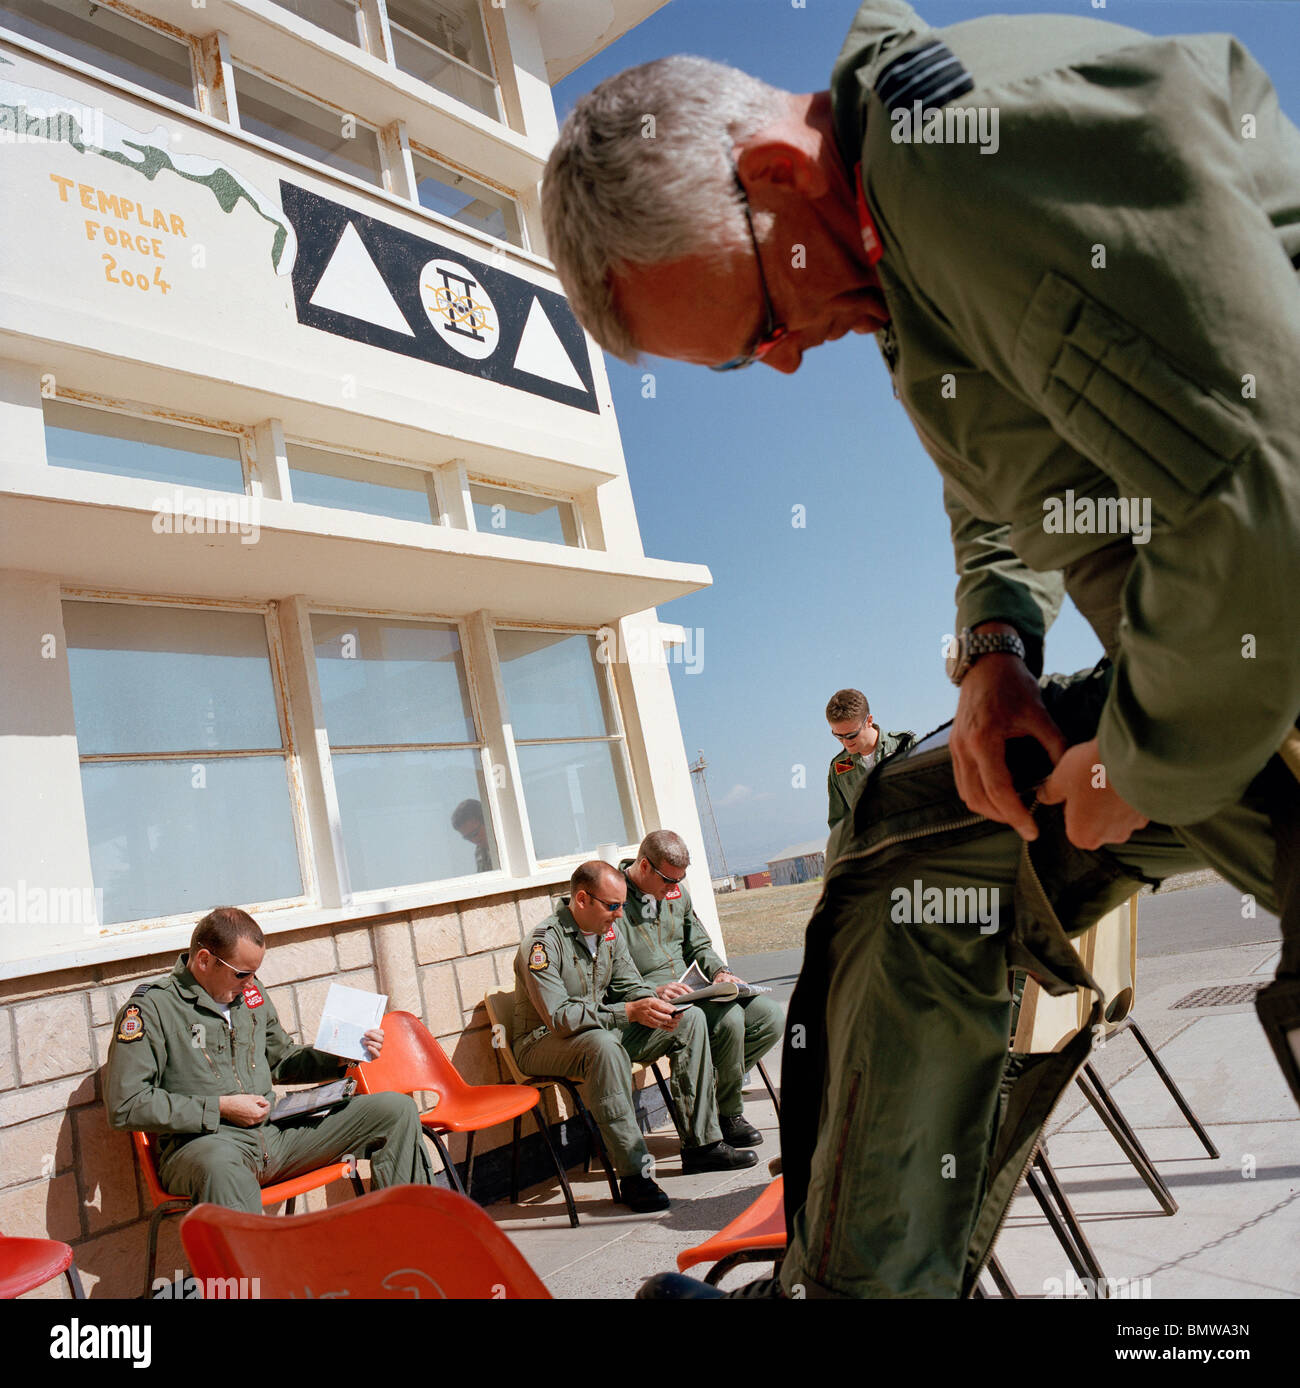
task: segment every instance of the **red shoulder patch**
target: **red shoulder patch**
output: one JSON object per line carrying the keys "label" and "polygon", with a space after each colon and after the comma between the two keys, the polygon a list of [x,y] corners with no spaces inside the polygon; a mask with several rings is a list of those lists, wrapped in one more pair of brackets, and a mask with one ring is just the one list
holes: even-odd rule
{"label": "red shoulder patch", "polygon": [[680,886],[673,886],[665,893],[665,900],[676,900],[681,898],[682,892]]}
{"label": "red shoulder patch", "polygon": [[244,1002],[250,1008],[256,1008],[262,1006],[264,1002],[263,996],[257,987],[250,984],[244,988],[243,993]]}
{"label": "red shoulder patch", "polygon": [[836,761],[834,764],[834,769],[837,775],[852,771],[855,767],[855,763],[850,760],[846,761]]}
{"label": "red shoulder patch", "polygon": [[613,923],[611,923],[603,937],[604,940],[611,943],[616,940],[616,929]]}

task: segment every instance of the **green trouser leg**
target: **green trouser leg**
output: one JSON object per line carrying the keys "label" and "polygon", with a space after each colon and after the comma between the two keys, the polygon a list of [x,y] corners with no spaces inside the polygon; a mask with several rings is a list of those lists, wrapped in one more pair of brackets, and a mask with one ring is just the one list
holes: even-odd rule
{"label": "green trouser leg", "polygon": [[718,1113],[729,1118],[741,1115],[743,1107],[743,1075],[780,1040],[784,1026],[783,1010],[767,996],[757,995],[751,998],[729,1002],[696,1004],[706,1020],[717,1088]]}
{"label": "green trouser leg", "polygon": [[673,1099],[680,1132],[684,1134],[683,1147],[687,1149],[708,1145],[720,1140],[713,1068],[706,1019],[699,1008],[689,1007],[681,1010],[677,1028],[671,1033],[630,1023],[623,1032],[623,1044],[633,1060],[649,1063],[667,1054],[670,1061],[669,1089]]}
{"label": "green trouser leg", "polygon": [[224,1125],[220,1132],[200,1136],[171,1149],[159,1161],[159,1177],[168,1192],[178,1197],[189,1197],[197,1203],[209,1203],[249,1213],[261,1213],[262,1207],[259,1176],[264,1169],[268,1149],[265,1126],[247,1129]]}
{"label": "green trouser leg", "polygon": [[421,1135],[418,1109],[411,1097],[391,1092],[353,1097],[343,1106],[325,1115],[282,1126],[273,1125],[266,1128],[270,1159],[263,1183],[281,1181],[317,1168],[348,1153],[370,1159],[372,1185],[377,1188],[396,1185],[432,1183],[431,1165]]}

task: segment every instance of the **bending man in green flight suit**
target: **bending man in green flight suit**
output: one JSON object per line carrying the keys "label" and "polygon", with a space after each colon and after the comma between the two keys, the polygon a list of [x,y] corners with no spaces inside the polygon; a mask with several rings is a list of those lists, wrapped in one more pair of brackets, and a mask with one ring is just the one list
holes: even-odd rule
{"label": "bending man in green flight suit", "polygon": [[[240,908],[222,906],[196,924],[189,948],[167,977],[137,987],[119,1013],[107,1063],[105,1101],[111,1128],[162,1134],[158,1149],[159,1178],[170,1193],[253,1213],[262,1211],[260,1188],[340,1159],[345,1153],[370,1157],[373,1187],[431,1183],[431,1170],[420,1134],[419,1113],[411,1097],[392,1093],[354,1096],[329,1113],[281,1125],[268,1121],[275,1081],[292,1084],[341,1079],[351,1061],[293,1043],[255,977],[265,955],[265,939],[254,919]],[[383,1047],[383,1032],[375,1028],[364,1035],[372,1057]]]}
{"label": "bending man in green flight suit", "polygon": [[842,743],[843,751],[832,758],[828,774],[828,826],[833,830],[852,810],[872,768],[886,757],[915,741],[915,733],[908,731],[883,732],[874,722],[866,696],[858,689],[841,689],[834,694],[826,706],[826,716],[832,736]]}
{"label": "bending man in green flight suit", "polygon": [[[941,475],[959,575],[947,673],[961,688],[950,745],[958,792],[970,810],[1036,840],[1039,830],[1006,765],[1009,739],[1034,739],[1054,765],[1037,798],[1062,809],[1069,842],[1091,851],[1157,822],[1282,920],[1282,961],[1256,1005],[1282,1069],[1300,1099],[1300,793],[1287,765],[1300,704],[1300,650],[1293,610],[1300,574],[1300,141],[1261,66],[1230,35],[1158,36],[1080,16],[986,16],[934,30],[902,0],[865,0],[824,91],[795,95],[701,58],[668,58],[610,78],[576,104],[549,159],[542,196],[548,247],[575,313],[604,349],[628,361],[646,352],[728,370],[760,362],[791,374],[807,350],[850,333],[875,333],[898,396]],[[835,1133],[855,1148],[895,1140],[902,1161],[906,1107],[933,1077],[892,1071],[866,1040],[877,998],[833,987],[854,961],[847,942],[834,942],[825,1024],[843,1050],[859,1053],[896,1110],[865,1132],[854,1089],[835,1074],[818,1133],[814,1173],[835,1167]],[[887,1283],[861,1254],[863,1227],[886,1237],[892,1191],[877,1185],[860,1199],[798,1217],[781,1281],[815,1295],[918,1295],[916,1280]],[[1068,590],[1114,664],[1095,734],[1069,747],[1039,692],[1045,633]],[[910,966],[964,1018],[968,1000],[947,984],[929,931],[912,929],[880,944],[892,954],[874,982],[915,1023],[898,971],[903,944],[916,946]],[[929,1211],[906,1211],[926,1249],[964,1241],[963,1228],[921,1226]],[[959,1279],[946,1270],[932,1295],[958,1295]]]}
{"label": "bending man in green flight suit", "polygon": [[[704,927],[693,909],[684,878],[691,859],[682,837],[669,830],[656,830],[644,837],[636,857],[619,863],[627,881],[627,895],[620,928],[636,968],[661,1000],[668,1001],[691,989],[678,981],[693,962],[711,982],[740,982],[714,951]],[[782,1008],[761,994],[726,1002],[700,1002],[695,1004],[706,1020],[715,1075],[719,1123],[723,1140],[734,1148],[760,1145],[763,1136],[743,1115],[743,1075],[779,1041],[784,1023]]]}
{"label": "bending man in green flight suit", "polygon": [[639,975],[615,923],[623,911],[627,884],[619,869],[594,859],[577,867],[570,880],[570,896],[521,943],[515,963],[514,1055],[527,1074],[565,1076],[583,1082],[585,1102],[597,1122],[618,1181],[620,1201],[639,1213],[667,1208],[670,1199],[652,1177],[654,1166],[636,1118],[631,1064],[670,1057],[670,1088],[682,1141],[682,1170],[687,1173],[748,1167],[756,1162],[754,1153],[737,1151],[721,1139],[705,1019],[696,1007],[672,1010]]}

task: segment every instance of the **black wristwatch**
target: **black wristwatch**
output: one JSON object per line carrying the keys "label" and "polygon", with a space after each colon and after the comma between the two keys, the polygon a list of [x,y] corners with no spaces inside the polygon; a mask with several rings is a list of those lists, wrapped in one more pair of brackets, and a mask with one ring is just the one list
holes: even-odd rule
{"label": "black wristwatch", "polygon": [[987,654],[1004,652],[1016,654],[1024,661],[1026,654],[1026,648],[1020,636],[1014,633],[976,633],[968,627],[963,629],[951,644],[946,660],[946,672],[954,684],[959,686],[977,659]]}

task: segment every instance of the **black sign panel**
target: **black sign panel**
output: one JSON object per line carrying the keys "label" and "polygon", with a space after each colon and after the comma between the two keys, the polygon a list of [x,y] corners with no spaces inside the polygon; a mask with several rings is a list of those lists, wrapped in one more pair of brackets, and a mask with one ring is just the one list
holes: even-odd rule
{"label": "black sign panel", "polygon": [[281,180],[282,204],[299,240],[292,280],[298,321],[307,326],[478,377],[583,410],[599,412],[585,338],[564,296]]}

